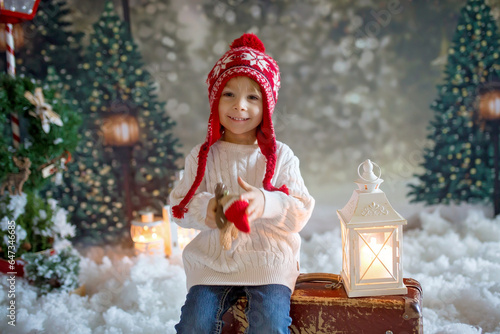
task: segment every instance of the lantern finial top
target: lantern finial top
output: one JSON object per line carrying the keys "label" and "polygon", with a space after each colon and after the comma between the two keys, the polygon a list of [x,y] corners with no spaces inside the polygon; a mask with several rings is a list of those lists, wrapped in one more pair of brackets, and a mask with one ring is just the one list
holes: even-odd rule
{"label": "lantern finial top", "polygon": [[[381,168],[377,164],[372,162],[369,158],[362,163],[358,167],[358,174],[360,178],[355,181],[361,191],[366,192],[370,192],[379,191],[379,186],[384,180],[380,178],[381,174]],[[379,174],[378,176],[372,171],[375,165],[379,170]],[[363,166],[363,174],[360,173],[360,167]]]}
{"label": "lantern finial top", "polygon": [[363,166],[363,174],[359,176],[364,180],[372,182],[378,179],[379,177],[376,176],[373,172],[373,164],[370,159],[366,159],[361,165]]}

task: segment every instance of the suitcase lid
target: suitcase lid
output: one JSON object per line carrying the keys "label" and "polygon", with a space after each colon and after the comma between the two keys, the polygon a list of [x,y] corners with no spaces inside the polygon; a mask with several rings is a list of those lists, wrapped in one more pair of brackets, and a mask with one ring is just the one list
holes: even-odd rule
{"label": "suitcase lid", "polygon": [[[340,275],[330,274],[306,274],[301,274],[297,280],[296,287],[291,299],[293,303],[310,303],[329,304],[333,305],[337,304],[341,305],[350,304],[360,307],[380,307],[411,308],[413,309],[418,308],[415,312],[421,313],[422,288],[419,282],[410,278],[404,278],[403,281],[409,292],[405,295],[393,295],[349,298],[342,284],[337,284],[340,278]],[[416,306],[406,305],[407,304],[418,304]]]}

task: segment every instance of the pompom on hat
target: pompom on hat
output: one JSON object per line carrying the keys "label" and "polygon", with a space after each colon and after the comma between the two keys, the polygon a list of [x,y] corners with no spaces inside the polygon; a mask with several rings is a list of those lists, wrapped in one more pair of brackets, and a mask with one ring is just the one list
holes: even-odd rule
{"label": "pompom on hat", "polygon": [[279,68],[275,60],[265,53],[265,47],[261,40],[254,34],[247,33],[232,42],[229,50],[219,59],[209,74],[207,79],[210,113],[207,136],[199,151],[197,173],[194,181],[189,191],[180,203],[172,208],[174,217],[182,218],[187,210],[187,206],[201,183],[205,172],[207,156],[211,145],[221,138],[223,131],[219,118],[219,100],[223,89],[229,80],[238,76],[246,76],[259,84],[263,97],[263,120],[257,131],[257,141],[262,153],[266,158],[266,170],[263,182],[263,189],[270,191],[281,191],[288,194],[286,184],[277,189],[270,183],[274,174],[276,163],[276,141],[272,118],[272,114],[278,98],[278,91],[280,87],[280,77]]}

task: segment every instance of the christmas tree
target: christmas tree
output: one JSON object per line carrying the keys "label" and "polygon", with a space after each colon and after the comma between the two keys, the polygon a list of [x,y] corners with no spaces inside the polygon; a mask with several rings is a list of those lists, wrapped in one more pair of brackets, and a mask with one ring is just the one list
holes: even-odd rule
{"label": "christmas tree", "polygon": [[[71,153],[77,145],[78,139],[77,135],[80,124],[80,118],[62,89],[64,85],[54,71],[49,66],[45,83],[26,78],[15,77],[5,74],[0,75],[0,167],[0,257],[11,259],[24,253],[42,251],[51,247],[65,247],[71,244],[65,239],[74,236],[74,226],[67,223],[65,210],[57,206],[56,201],[39,195],[38,190],[50,180],[60,180],[63,171],[71,160]],[[17,109],[19,118],[19,142],[13,134],[10,113]],[[15,228],[15,238],[9,237],[12,232]],[[18,148],[14,146],[18,141]]]}
{"label": "christmas tree", "polygon": [[[75,164],[65,175],[65,181],[68,186],[63,189],[54,189],[53,195],[62,200],[62,205],[68,208],[79,231],[79,236],[85,238],[86,242],[95,242],[123,240],[123,235],[128,235],[127,224],[127,214],[149,206],[154,207],[167,198],[169,181],[177,168],[176,161],[180,156],[177,150],[177,141],[172,135],[173,122],[166,113],[164,103],[159,102],[151,75],[145,69],[141,56],[126,27],[114,11],[112,1],[107,1],[101,17],[94,25],[83,64],[82,91],[88,98],[82,101],[84,123],[81,143],[75,154]],[[122,135],[130,135],[129,139],[139,132],[135,142],[119,142],[120,138],[108,139],[117,128],[128,128]],[[115,122],[130,122],[119,124]]]}
{"label": "christmas tree", "polygon": [[490,14],[490,9],[483,0],[469,0],[462,10],[449,53],[445,71],[445,83],[438,86],[438,98],[430,105],[436,115],[430,124],[427,139],[433,144],[424,150],[424,161],[422,166],[425,170],[421,175],[417,175],[420,181],[418,185],[412,185],[409,194],[413,202],[424,202],[428,204],[459,202],[465,201],[472,202],[490,200],[493,189],[493,144],[488,134],[483,131],[475,118],[479,88],[493,77],[500,75],[499,40],[496,24]]}

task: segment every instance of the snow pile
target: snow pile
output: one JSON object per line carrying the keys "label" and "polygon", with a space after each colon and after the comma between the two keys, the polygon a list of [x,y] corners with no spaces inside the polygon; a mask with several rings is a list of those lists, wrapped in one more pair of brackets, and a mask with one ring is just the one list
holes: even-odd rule
{"label": "snow pile", "polygon": [[[16,327],[8,326],[6,319],[8,301],[7,276],[0,276],[0,318],[0,332],[5,333],[97,333],[115,334],[122,333],[175,333],[173,326],[177,323],[186,292],[184,273],[178,256],[169,260],[161,257],[131,256],[130,250],[93,248],[88,252],[82,262],[81,280],[86,286],[88,294],[84,297],[62,293],[51,293],[37,299],[35,290],[21,279],[16,279],[16,306],[17,322]],[[500,333],[500,216],[496,220],[486,219],[481,211],[471,210],[464,221],[451,223],[443,218],[438,210],[421,214],[422,229],[415,229],[405,232],[404,249],[404,263],[405,277],[412,277],[420,281],[424,289],[424,323],[425,333],[447,334]],[[335,226],[333,230],[313,237],[303,243],[301,272],[328,272],[339,273],[341,266],[341,247],[339,226]]]}
{"label": "snow pile", "polygon": [[[410,276],[420,281],[424,288],[424,328],[432,333],[481,333],[481,329],[486,333],[500,333],[500,215],[494,220],[486,219],[482,211],[470,211],[464,222],[452,223],[442,218],[437,210],[433,213],[425,213],[421,215],[423,231],[413,230],[405,235],[404,266],[406,276]],[[460,322],[476,326],[478,330],[457,325],[450,325],[450,322]]]}
{"label": "snow pile", "polygon": [[[83,259],[80,280],[86,285],[87,296],[82,297],[65,293],[51,293],[37,299],[36,290],[21,279],[16,279],[16,288],[17,322],[15,327],[9,326],[5,320],[0,322],[0,333],[64,333],[81,334],[150,333],[175,333],[173,327],[177,321],[186,293],[184,272],[180,264],[171,264],[168,259],[160,257],[150,257],[142,255],[138,257],[119,256],[123,251],[119,249],[110,254],[105,254],[98,262],[88,257]],[[6,319],[6,308],[8,301],[6,276],[2,275],[0,295],[1,315],[2,319]],[[92,253],[100,253],[95,249]]]}

